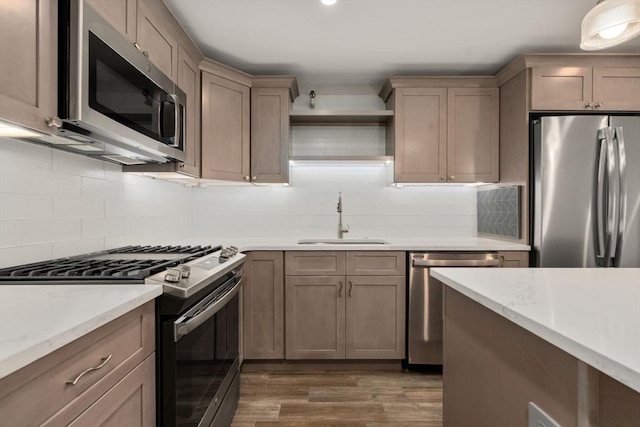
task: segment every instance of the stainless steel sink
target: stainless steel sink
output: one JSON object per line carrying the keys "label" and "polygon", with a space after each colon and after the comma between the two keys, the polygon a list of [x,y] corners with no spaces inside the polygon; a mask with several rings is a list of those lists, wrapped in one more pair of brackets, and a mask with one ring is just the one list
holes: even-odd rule
{"label": "stainless steel sink", "polygon": [[390,243],[386,241],[379,239],[302,239],[297,242],[298,244],[311,245],[386,245]]}

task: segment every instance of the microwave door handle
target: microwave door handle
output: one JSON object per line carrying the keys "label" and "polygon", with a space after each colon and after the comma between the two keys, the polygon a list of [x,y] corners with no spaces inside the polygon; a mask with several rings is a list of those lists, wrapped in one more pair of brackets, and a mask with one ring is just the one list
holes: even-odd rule
{"label": "microwave door handle", "polygon": [[619,184],[618,199],[618,224],[617,228],[614,232],[617,234],[617,244],[615,249],[612,253],[614,266],[619,266],[623,238],[626,224],[625,225],[627,203],[626,186],[626,156],[625,145],[622,126],[614,129],[614,137],[617,143],[618,175]]}
{"label": "microwave door handle", "polygon": [[164,127],[163,124],[164,115],[162,113],[162,109],[165,103],[171,102],[170,103],[174,104],[174,126],[173,143],[166,145],[176,148],[180,146],[180,130],[182,126],[182,116],[180,113],[180,106],[178,98],[176,94],[163,94],[161,97],[159,109],[159,119],[158,123],[159,127],[159,134],[162,139],[164,137],[163,132]]}

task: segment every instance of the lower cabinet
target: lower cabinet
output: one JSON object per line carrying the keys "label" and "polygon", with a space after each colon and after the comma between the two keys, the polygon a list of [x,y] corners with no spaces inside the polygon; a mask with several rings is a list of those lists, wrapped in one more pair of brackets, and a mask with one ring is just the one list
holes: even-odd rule
{"label": "lower cabinet", "polygon": [[155,426],[155,310],[153,302],[149,302],[2,379],[0,385],[0,424],[15,427],[40,425],[45,426]]}
{"label": "lower cabinet", "polygon": [[529,252],[514,251],[512,252],[508,251],[506,252],[499,252],[499,267],[504,268],[525,268],[529,267]]}
{"label": "lower cabinet", "polygon": [[243,304],[243,358],[248,359],[284,359],[284,286],[283,253],[275,251],[248,252],[244,267]]}
{"label": "lower cabinet", "polygon": [[155,382],[155,354],[152,354],[79,416],[68,426],[75,427],[93,427],[97,426],[106,427],[118,427],[129,426],[134,427],[155,426],[155,399],[156,395]]}
{"label": "lower cabinet", "polygon": [[[404,252],[372,252],[335,252],[286,252],[285,267],[288,274],[285,279],[285,303],[286,359],[403,359],[405,352],[405,299]],[[361,271],[367,273],[359,275],[345,275],[345,271]],[[324,275],[309,275],[313,270],[329,272]],[[368,262],[369,257],[376,262]]]}

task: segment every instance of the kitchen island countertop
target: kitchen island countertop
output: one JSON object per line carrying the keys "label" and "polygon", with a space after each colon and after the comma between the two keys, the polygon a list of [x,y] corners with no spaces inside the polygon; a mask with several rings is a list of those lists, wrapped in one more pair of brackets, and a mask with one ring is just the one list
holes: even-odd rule
{"label": "kitchen island countertop", "polygon": [[640,269],[539,268],[535,269],[477,269],[433,268],[431,275],[457,291],[575,357],[640,393]]}
{"label": "kitchen island countertop", "polygon": [[154,299],[162,293],[162,285],[6,285],[0,286],[0,379],[22,368],[124,314]]}

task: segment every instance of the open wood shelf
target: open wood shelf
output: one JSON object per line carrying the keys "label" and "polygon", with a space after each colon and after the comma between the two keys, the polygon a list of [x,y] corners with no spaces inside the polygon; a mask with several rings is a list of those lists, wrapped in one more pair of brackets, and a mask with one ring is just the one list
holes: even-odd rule
{"label": "open wood shelf", "polygon": [[292,125],[309,124],[341,125],[356,124],[387,124],[393,117],[395,113],[391,110],[292,110],[290,113],[290,121]]}

